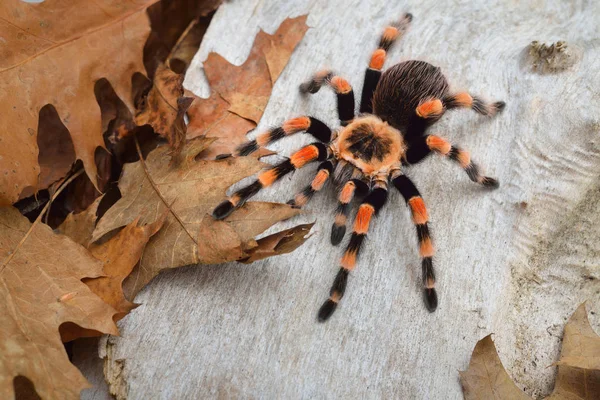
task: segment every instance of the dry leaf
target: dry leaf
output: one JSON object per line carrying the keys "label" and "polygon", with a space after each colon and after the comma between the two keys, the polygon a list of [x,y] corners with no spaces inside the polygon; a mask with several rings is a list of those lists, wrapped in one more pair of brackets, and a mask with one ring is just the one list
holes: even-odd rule
{"label": "dry leaf", "polygon": [[69,322],[74,323],[82,327],[112,334],[118,333],[112,318],[115,310],[91,292],[80,280],[87,277],[97,277],[102,275],[102,262],[92,257],[88,251],[65,236],[53,233],[49,226],[39,223],[34,226],[13,207],[0,208],[0,261],[0,327],[0,399],[13,399],[13,380],[17,375],[25,376],[33,382],[38,393],[43,398],[78,399],[80,390],[90,386],[82,374],[70,363],[59,336],[59,325]]}
{"label": "dry leaf", "polygon": [[600,338],[593,330],[588,319],[584,302],[575,312],[565,327],[564,336],[562,346],[561,359],[554,365],[562,365],[579,368],[600,370]]}
{"label": "dry leaf", "polygon": [[[579,306],[566,325],[560,359],[557,363],[559,366],[554,391],[546,400],[596,400],[600,398],[600,370],[597,363],[600,359],[598,343],[600,339],[590,326],[584,304]],[[464,395],[466,400],[477,399],[531,399],[516,386],[507,373],[500,360],[490,334],[477,343],[472,355],[468,370],[460,372],[460,379]]]}
{"label": "dry leaf", "polygon": [[599,344],[600,339],[590,326],[585,306],[583,302],[578,308],[567,323],[565,328],[560,358],[558,362],[558,372],[553,393],[546,399],[553,400],[596,400],[600,398],[600,369],[598,364],[600,360]]}
{"label": "dry leaf", "polygon": [[149,124],[154,130],[157,133],[168,140],[169,145],[173,151],[173,154],[179,154],[185,142],[186,130],[186,126],[184,122],[184,115],[194,98],[183,97],[183,76],[172,71],[163,64],[159,64],[154,79],[153,85],[146,97],[143,98],[135,117],[135,121],[138,126]]}
{"label": "dry leaf", "polygon": [[190,23],[173,48],[167,60],[167,64],[172,71],[182,74],[185,73],[190,63],[197,52],[212,17],[213,15],[193,20]]}
{"label": "dry leaf", "polygon": [[189,111],[188,139],[203,135],[219,138],[203,155],[204,158],[211,158],[220,154],[232,153],[237,146],[246,140],[245,135],[257,125],[268,102],[273,86],[296,46],[302,38],[308,28],[305,22],[307,17],[303,16],[292,19],[286,19],[274,34],[270,35],[262,31],[258,33],[248,59],[240,66],[232,65],[217,53],[211,53],[204,63],[204,68],[212,93],[208,99],[196,98]]}
{"label": "dry leaf", "polygon": [[303,244],[308,238],[308,234],[314,224],[315,223],[311,223],[297,226],[268,236],[260,239],[257,242],[257,246],[249,251],[250,256],[247,258],[240,261],[246,264],[269,257],[290,253]]}
{"label": "dry leaf", "polygon": [[99,197],[84,211],[78,214],[70,213],[63,222],[56,230],[57,232],[65,235],[72,239],[75,242],[87,248],[91,242],[92,234],[95,228],[95,224],[97,217],[96,213],[99,205],[103,197]]}
{"label": "dry leaf", "polygon": [[479,341],[476,345],[467,371],[460,371],[460,380],[466,400],[492,399],[496,400],[513,399],[531,400],[532,399],[516,386],[502,365],[490,334]]}
{"label": "dry leaf", "polygon": [[[248,256],[245,251],[255,246],[254,237],[278,221],[297,215],[299,211],[285,204],[263,203],[248,203],[224,221],[214,221],[208,213],[225,197],[226,190],[234,183],[260,170],[263,164],[251,157],[230,158],[216,161],[195,160],[197,154],[204,150],[214,139],[200,137],[191,141],[184,147],[181,155],[183,160],[179,165],[170,165],[169,149],[165,146],[160,147],[150,153],[145,163],[149,173],[165,201],[184,224],[184,228],[171,212],[162,228],[148,243],[141,261],[124,284],[126,296],[130,298],[163,269],[199,263],[207,264],[235,260]],[[94,241],[111,231],[131,223],[136,216],[141,216],[141,223],[151,223],[167,209],[165,202],[161,199],[148,179],[141,162],[125,165],[119,184],[122,197],[100,220],[93,235]]]}
{"label": "dry leaf", "polygon": [[0,34],[5,43],[0,48],[0,86],[4,89],[0,100],[0,109],[5,110],[0,121],[0,132],[13,132],[2,137],[0,165],[0,205],[8,205],[18,200],[24,189],[28,194],[43,188],[38,182],[40,171],[37,140],[39,111],[48,103],[54,106],[62,122],[70,133],[77,159],[82,160],[87,174],[97,187],[97,170],[94,154],[97,148],[104,146],[99,108],[94,95],[94,83],[104,77],[110,82],[121,99],[129,103],[132,85],[132,74],[143,71],[143,48],[150,29],[145,9],[158,0],[139,0],[135,2],[116,2],[112,0],[98,0],[91,3],[84,0],[57,0],[34,4],[16,0],[3,0],[0,10]]}
{"label": "dry leaf", "polygon": [[[97,245],[92,245],[89,249],[93,256],[104,263],[104,276],[93,278],[84,279],[85,284],[106,303],[113,307],[117,313],[112,317],[115,322],[121,319],[137,306],[125,298],[122,286],[123,281],[131,272],[139,260],[147,243],[153,235],[157,233],[165,221],[166,212],[154,223],[143,226],[138,225],[138,218],[105,243]],[[71,324],[66,327],[63,326],[60,332],[63,343],[82,337],[102,336],[102,333],[95,330],[84,329],[76,325]]]}

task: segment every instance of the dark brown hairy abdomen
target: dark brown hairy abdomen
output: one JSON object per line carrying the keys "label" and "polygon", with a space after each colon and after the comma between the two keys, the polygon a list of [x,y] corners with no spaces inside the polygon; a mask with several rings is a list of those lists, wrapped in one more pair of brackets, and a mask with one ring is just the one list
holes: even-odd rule
{"label": "dark brown hairy abdomen", "polygon": [[426,62],[411,60],[394,65],[383,73],[373,96],[373,113],[399,130],[405,132],[411,116],[415,114],[415,110],[422,100],[433,98],[443,98],[448,92],[449,86],[439,67],[434,66]]}

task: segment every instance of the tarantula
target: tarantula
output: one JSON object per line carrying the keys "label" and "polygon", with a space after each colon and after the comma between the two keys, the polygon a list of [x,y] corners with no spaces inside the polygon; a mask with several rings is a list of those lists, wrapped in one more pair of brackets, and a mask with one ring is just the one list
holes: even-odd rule
{"label": "tarantula", "polygon": [[402,167],[418,163],[432,152],[440,154],[459,164],[471,180],[487,188],[498,188],[497,180],[481,174],[477,165],[472,161],[468,152],[450,143],[444,138],[426,133],[429,127],[441,118],[446,109],[469,108],[482,115],[492,116],[503,110],[505,102],[488,103],[466,92],[450,93],[448,83],[440,69],[426,62],[411,60],[397,64],[381,73],[389,48],[407,31],[413,16],[407,13],[398,21],[386,27],[372,56],[366,71],[360,105],[360,113],[356,116],[353,89],[347,80],[329,71],[321,71],[300,86],[300,92],[314,94],[324,85],[330,86],[337,95],[337,106],[341,127],[334,131],[314,117],[304,116],[285,121],[280,127],[273,128],[242,145],[236,150],[236,155],[245,156],[281,138],[300,132],[306,132],[314,136],[318,141],[302,148],[286,160],[261,173],[256,181],[237,191],[213,210],[213,217],[217,219],[225,218],[261,189],[271,185],[285,175],[314,161],[322,161],[312,182],[288,203],[301,208],[321,189],[330,177],[339,185],[338,205],[331,233],[331,243],[336,246],[343,240],[352,199],[361,195],[362,199],[356,215],[350,240],[340,262],[340,268],[330,290],[330,295],[318,312],[318,321],[325,321],[332,315],[345,292],[349,273],[354,269],[359,252],[368,231],[371,220],[387,201],[389,182],[398,189],[410,209],[417,234],[420,249],[425,306],[432,313],[438,305],[432,259],[434,248],[428,225],[428,213],[424,202],[416,186],[402,171]]}

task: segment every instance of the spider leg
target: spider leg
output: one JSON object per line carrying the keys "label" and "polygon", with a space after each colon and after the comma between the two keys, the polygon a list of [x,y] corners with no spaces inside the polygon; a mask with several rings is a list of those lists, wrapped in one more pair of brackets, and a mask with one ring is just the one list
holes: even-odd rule
{"label": "spider leg", "polygon": [[354,223],[353,232],[350,241],[340,262],[341,266],[330,290],[330,296],[321,307],[318,313],[318,321],[323,322],[332,315],[345,292],[349,273],[354,269],[361,246],[367,234],[371,219],[382,207],[385,203],[387,199],[387,182],[383,181],[377,181],[374,187],[365,198],[358,209]]}
{"label": "spider leg", "polygon": [[477,96],[473,96],[466,92],[461,92],[452,95],[446,96],[442,101],[446,109],[465,108],[469,108],[482,115],[491,117],[502,111],[505,107],[505,102],[499,101],[492,103],[487,103]]}
{"label": "spider leg", "polygon": [[349,82],[345,79],[339,76],[335,75],[330,70],[325,70],[317,73],[306,82],[300,85],[300,93],[317,93],[324,84],[330,86],[335,92],[337,96],[337,103],[338,115],[342,126],[345,126],[354,119],[354,111],[355,105],[353,89]]}
{"label": "spider leg", "polygon": [[338,204],[334,221],[331,232],[331,241],[332,245],[338,245],[344,238],[346,230],[346,223],[351,207],[351,203],[356,193],[366,193],[368,190],[368,184],[359,179],[349,179],[344,185],[338,196]]}
{"label": "spider leg", "polygon": [[449,143],[446,139],[433,135],[429,135],[425,137],[425,142],[430,151],[436,152],[458,163],[465,171],[471,180],[484,186],[490,188],[498,188],[499,184],[497,180],[493,178],[481,175],[479,167],[471,159],[469,152]]}
{"label": "spider leg", "polygon": [[319,143],[313,143],[295,152],[289,159],[278,164],[266,170],[259,174],[258,179],[249,185],[237,191],[230,197],[218,205],[213,212],[213,217],[218,220],[224,219],[262,189],[269,186],[289,173],[303,167],[311,162],[318,161],[324,161],[328,156],[328,150],[325,144]]}
{"label": "spider leg", "polygon": [[287,203],[295,207],[300,208],[307,204],[312,198],[317,191],[320,191],[328,180],[333,170],[333,162],[330,160],[322,163],[319,167],[315,176],[312,181],[310,185],[306,186],[303,190],[296,194],[294,198]]}
{"label": "spider leg", "polygon": [[392,176],[392,183],[402,195],[411,211],[413,222],[416,228],[422,262],[422,273],[424,289],[424,300],[427,308],[431,313],[437,308],[438,300],[435,288],[435,276],[433,266],[432,258],[434,254],[434,248],[428,226],[428,213],[424,202],[418,190],[414,184],[407,176],[403,175],[400,171],[396,170]]}
{"label": "spider leg", "polygon": [[259,147],[268,145],[284,137],[300,132],[307,132],[322,142],[327,143],[331,140],[331,129],[321,121],[316,118],[304,116],[287,120],[280,126],[273,128],[268,131],[258,135],[255,139],[245,142],[236,149],[235,155],[242,156],[246,156],[256,151]]}
{"label": "spider leg", "polygon": [[385,61],[388,51],[394,43],[407,31],[412,20],[412,14],[405,13],[402,18],[386,27],[380,38],[378,47],[372,54],[369,65],[365,72],[365,76],[364,83],[361,95],[360,110],[361,113],[372,113],[372,98],[382,73],[381,71]]}

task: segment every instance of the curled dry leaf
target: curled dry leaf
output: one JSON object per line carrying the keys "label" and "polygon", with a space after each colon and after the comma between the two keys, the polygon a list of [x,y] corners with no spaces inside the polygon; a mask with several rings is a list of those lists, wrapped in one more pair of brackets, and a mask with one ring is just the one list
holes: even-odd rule
{"label": "curled dry leaf", "polygon": [[[598,351],[598,343],[600,339],[590,326],[585,308],[585,304],[581,304],[572,316],[565,327],[560,360],[556,363],[558,368],[554,391],[546,400],[593,400],[599,398],[600,390],[600,370],[597,364],[600,359]],[[511,379],[502,365],[490,334],[477,343],[472,355],[468,370],[460,372],[460,380],[466,400],[477,399],[532,399],[520,390]]]}
{"label": "curled dry leaf", "polygon": [[0,205],[12,204],[21,197],[43,188],[38,181],[40,170],[38,159],[38,114],[45,105],[52,104],[70,133],[77,160],[82,160],[87,174],[97,187],[97,169],[94,156],[97,148],[104,146],[99,108],[94,95],[94,83],[101,78],[108,79],[117,93],[125,102],[129,102],[132,84],[132,74],[144,71],[143,48],[150,29],[146,8],[158,0],[141,0],[134,2],[117,2],[110,0],[98,0],[91,3],[84,0],[57,0],[34,4],[18,0],[3,0],[0,10],[0,35],[5,40],[0,49],[0,85],[3,89],[0,99],[0,109],[5,110],[0,121],[0,132],[13,132],[3,136],[0,148]]}
{"label": "curled dry leaf", "polygon": [[494,399],[495,400],[507,399],[524,400],[530,400],[532,399],[516,386],[504,368],[495,347],[490,334],[479,341],[475,346],[468,369],[460,372],[460,380],[466,400]]}
{"label": "curled dry leaf", "polygon": [[183,75],[173,72],[163,64],[159,64],[154,79],[153,85],[148,94],[142,100],[135,117],[135,121],[138,126],[149,124],[154,130],[158,134],[167,139],[174,155],[178,155],[181,151],[185,142],[186,130],[186,126],[184,120],[185,113],[194,99],[190,97],[183,97],[184,93],[183,86]]}
{"label": "curled dry leaf", "polygon": [[[153,223],[143,226],[138,225],[139,219],[134,220],[116,235],[106,242],[98,245],[92,244],[89,249],[93,256],[104,263],[104,276],[84,279],[85,284],[106,303],[113,307],[117,313],[112,317],[115,322],[121,319],[137,306],[125,298],[122,286],[123,281],[131,272],[140,259],[146,245],[152,236],[157,233],[164,223],[167,214],[166,212]],[[61,338],[65,342],[82,337],[102,336],[102,333],[95,330],[85,329],[73,324],[61,327]]]}
{"label": "curled dry leaf", "polygon": [[257,241],[257,246],[249,251],[250,256],[240,261],[247,264],[269,257],[290,253],[300,246],[309,238],[308,234],[315,223],[311,223],[297,226],[262,238]]}
{"label": "curled dry leaf", "polygon": [[547,400],[597,400],[600,396],[600,369],[598,364],[600,360],[599,344],[600,339],[590,326],[584,302],[578,308],[567,323],[564,333],[560,358],[557,363],[558,369],[554,390]]}
{"label": "curled dry leaf", "polygon": [[249,256],[245,251],[257,245],[253,238],[278,221],[297,215],[299,211],[283,204],[265,203],[249,203],[223,221],[214,221],[208,214],[225,196],[226,190],[234,183],[259,171],[263,164],[251,156],[211,161],[195,159],[214,139],[199,137],[186,144],[181,154],[182,161],[175,166],[170,163],[169,149],[165,146],[157,148],[149,154],[145,162],[149,174],[163,199],[157,193],[148,178],[141,162],[125,165],[119,184],[122,197],[99,221],[93,235],[94,241],[111,231],[131,223],[138,215],[142,224],[153,223],[169,206],[170,212],[162,229],[150,239],[139,264],[124,283],[126,296],[130,298],[163,269],[199,263],[208,264],[235,260]]}
{"label": "curled dry leaf", "polygon": [[291,19],[286,19],[272,36],[261,30],[257,35],[248,59],[240,66],[232,65],[217,53],[211,53],[204,63],[204,68],[212,93],[208,99],[196,98],[188,112],[190,120],[188,127],[188,138],[204,135],[211,137],[217,137],[217,141],[203,154],[203,158],[211,158],[220,154],[232,153],[235,148],[244,141],[246,133],[256,126],[263,114],[275,82],[283,70],[293,51],[307,30],[306,15]]}
{"label": "curled dry leaf", "polygon": [[95,228],[95,224],[97,217],[96,215],[98,207],[103,197],[99,197],[85,210],[79,214],[70,213],[63,222],[56,230],[57,232],[65,235],[72,239],[75,242],[87,248],[91,242],[92,234]]}
{"label": "curled dry leaf", "polygon": [[49,227],[40,223],[33,225],[13,207],[0,208],[0,324],[0,399],[13,399],[13,379],[18,376],[25,376],[34,383],[37,393],[43,398],[79,399],[79,391],[90,386],[79,371],[70,363],[59,336],[59,325],[69,322],[104,333],[117,334],[117,329],[112,318],[115,310],[93,293],[80,279],[88,277],[94,278],[103,275],[102,262],[91,256],[88,251],[65,236],[53,233]]}

